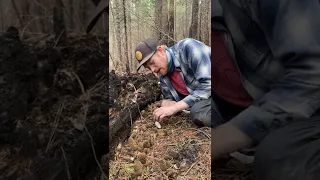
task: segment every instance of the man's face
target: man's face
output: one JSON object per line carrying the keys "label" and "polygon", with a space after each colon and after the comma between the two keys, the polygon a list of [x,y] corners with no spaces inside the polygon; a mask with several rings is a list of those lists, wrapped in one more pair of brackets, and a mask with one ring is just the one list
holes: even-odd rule
{"label": "man's face", "polygon": [[168,62],[167,57],[165,51],[166,50],[161,47],[158,47],[156,52],[155,53],[144,65],[145,67],[149,69],[154,73],[160,74],[162,75],[166,75],[168,70]]}

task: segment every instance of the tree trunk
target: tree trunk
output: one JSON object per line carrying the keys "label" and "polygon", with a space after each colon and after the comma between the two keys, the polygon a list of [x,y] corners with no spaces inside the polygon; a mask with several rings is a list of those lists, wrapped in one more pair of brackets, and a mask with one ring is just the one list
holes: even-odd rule
{"label": "tree trunk", "polygon": [[[174,13],[175,5],[174,7],[175,1],[176,0],[170,0],[169,11],[169,26],[168,30],[169,32],[169,36],[174,39],[174,30],[175,32],[174,25]],[[174,44],[174,41],[171,39],[169,39],[168,42],[169,43],[166,45],[171,46]]]}
{"label": "tree trunk", "polygon": [[202,7],[203,7],[204,0],[203,0],[200,2],[199,9],[200,13],[199,11],[199,17],[197,18],[198,24],[198,37],[199,41],[200,41],[204,42],[203,31],[203,24],[201,20],[202,18],[204,21],[204,12]]}
{"label": "tree trunk", "polygon": [[169,34],[169,28],[168,13],[169,15],[168,10],[168,0],[162,0],[163,5],[162,6],[162,15],[161,13],[162,21],[162,28],[161,28],[162,30],[165,34],[162,35],[162,40],[159,42],[162,44],[167,45],[169,40],[168,36]]}
{"label": "tree trunk", "polygon": [[128,37],[127,26],[127,22],[126,18],[127,19],[126,15],[125,0],[122,1],[123,11],[124,27],[124,32],[125,30],[124,34],[125,40],[124,46],[124,50],[126,55],[125,59],[126,65],[126,73],[129,74],[130,74],[129,60],[128,53]]}
{"label": "tree trunk", "polygon": [[[204,23],[204,33],[205,41],[204,41],[206,44],[211,46],[211,42],[210,33],[211,23]],[[206,22],[211,22],[211,13],[210,9],[206,8],[209,7],[210,7],[210,5],[211,1],[207,0],[205,0],[204,8],[205,14],[204,12],[205,18],[208,21]]]}
{"label": "tree trunk", "polygon": [[120,22],[121,24],[121,18],[119,14],[119,12],[120,12],[118,8],[120,7],[120,3],[118,3],[118,0],[114,0],[113,14],[115,17],[115,22],[116,34],[116,38],[118,53],[118,58],[119,62],[122,62],[123,60],[123,55],[121,41],[122,37],[121,36],[121,27]]}
{"label": "tree trunk", "polygon": [[[133,39],[132,34],[132,15],[128,15],[128,33],[129,31],[128,38],[129,36],[128,41],[129,39],[128,44],[128,55],[130,64],[130,68],[132,71],[136,71],[135,70],[134,62],[135,60],[132,56],[133,49],[132,44],[132,37]],[[128,8],[132,11],[133,10],[132,5],[132,0],[129,0],[128,4]]]}
{"label": "tree trunk", "polygon": [[70,14],[69,19],[69,24],[70,22],[69,27],[70,30],[74,30],[74,11],[73,0],[69,0],[69,16]]}
{"label": "tree trunk", "polygon": [[186,37],[189,33],[188,32],[188,21],[189,23],[188,18],[188,4],[185,0],[185,32],[184,36]]}
{"label": "tree trunk", "polygon": [[192,9],[192,17],[191,24],[189,32],[189,37],[196,39],[198,39],[198,24],[199,8],[199,1],[197,0],[193,0]]}
{"label": "tree trunk", "polygon": [[56,1],[54,8],[53,17],[54,27],[55,39],[57,43],[57,44],[64,45],[66,44],[67,37],[66,32],[66,28],[64,20],[63,7],[63,5],[62,0],[56,0],[55,3]]}
{"label": "tree trunk", "polygon": [[[163,3],[162,5],[162,0],[156,0],[155,7],[155,22],[156,28],[160,29],[161,31],[162,29],[162,21],[161,17],[162,13],[162,9]],[[160,41],[162,37],[162,33],[160,32],[155,32],[157,33],[157,37],[156,35],[158,41]]]}

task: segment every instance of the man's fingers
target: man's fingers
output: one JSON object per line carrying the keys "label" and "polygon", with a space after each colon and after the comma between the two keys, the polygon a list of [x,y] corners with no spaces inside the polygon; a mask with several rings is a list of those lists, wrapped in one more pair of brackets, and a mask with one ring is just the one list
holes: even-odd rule
{"label": "man's fingers", "polygon": [[159,122],[162,121],[165,116],[166,115],[162,114],[159,116],[159,121],[158,119]]}
{"label": "man's fingers", "polygon": [[153,114],[153,117],[155,121],[158,120],[159,116],[160,116],[159,112],[159,108],[155,110]]}

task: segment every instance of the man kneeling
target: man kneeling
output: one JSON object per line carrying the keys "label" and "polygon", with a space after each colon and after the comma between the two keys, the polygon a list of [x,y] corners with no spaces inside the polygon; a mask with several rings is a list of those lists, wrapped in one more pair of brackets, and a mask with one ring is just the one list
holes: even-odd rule
{"label": "man kneeling", "polygon": [[137,44],[135,52],[135,56],[139,63],[137,70],[139,70],[142,65],[150,70],[154,73],[160,74],[160,86],[165,98],[161,103],[161,107],[156,109],[153,114],[155,120],[161,121],[164,117],[173,115],[180,111],[187,109],[190,109],[190,117],[195,124],[199,126],[211,126],[211,48],[203,43],[199,41],[189,38],[180,41],[171,47],[159,46],[155,40],[149,39],[143,41]]}

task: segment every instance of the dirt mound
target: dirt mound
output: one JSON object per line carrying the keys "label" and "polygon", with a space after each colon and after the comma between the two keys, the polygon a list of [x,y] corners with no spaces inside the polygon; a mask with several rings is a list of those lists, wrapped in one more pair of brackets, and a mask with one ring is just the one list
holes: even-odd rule
{"label": "dirt mound", "polygon": [[93,36],[86,36],[69,38],[67,47],[58,47],[52,37],[31,43],[20,41],[17,29],[11,28],[0,37],[0,88],[1,92],[0,115],[1,120],[0,131],[1,150],[0,155],[1,162],[0,170],[2,179],[21,179],[33,177],[40,179],[50,178],[55,179],[65,179],[69,176],[73,179],[81,179],[97,165],[95,159],[107,153],[108,133],[107,125],[108,121],[108,85],[107,58],[108,44],[106,39]]}

